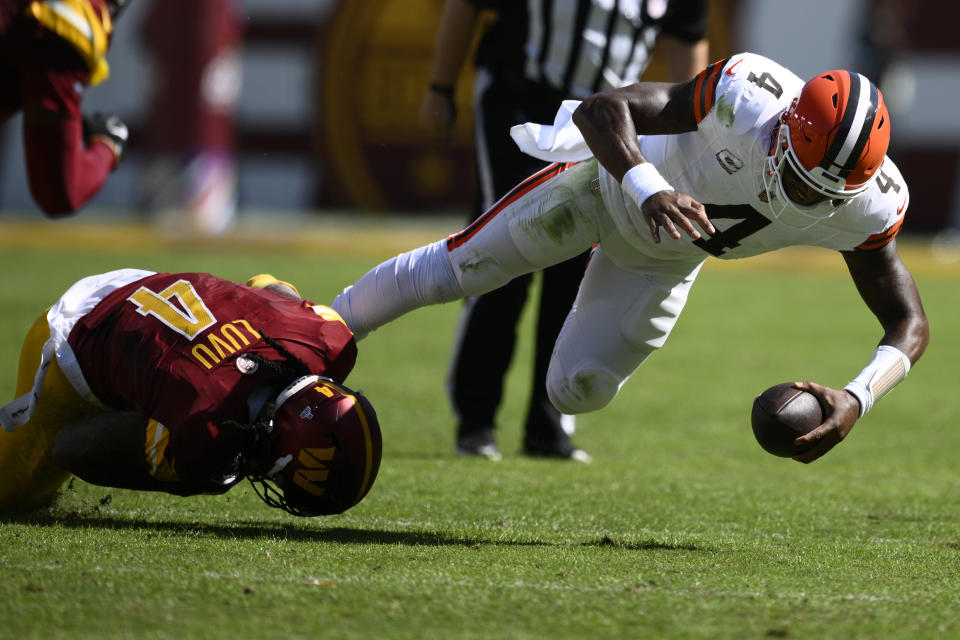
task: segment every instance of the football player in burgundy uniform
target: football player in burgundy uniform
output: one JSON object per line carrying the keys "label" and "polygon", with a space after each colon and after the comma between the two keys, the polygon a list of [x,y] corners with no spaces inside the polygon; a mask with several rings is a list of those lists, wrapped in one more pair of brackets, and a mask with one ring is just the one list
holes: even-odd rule
{"label": "football player in burgundy uniform", "polygon": [[842,391],[806,381],[797,385],[817,395],[827,410],[824,423],[797,442],[813,448],[796,459],[807,463],[823,455],[845,437],[857,419],[904,377],[929,344],[929,327],[915,284],[896,251],[896,240],[909,200],[907,187],[893,161],[886,157],[891,123],[881,93],[865,76],[842,70],[825,72],[806,82],[766,57],[744,53],[713,64],[688,83],[640,83],[563,104],[552,126],[529,124],[514,127],[511,134],[524,152],[557,162],[524,181],[463,232],[384,262],[338,296],[332,305],[359,337],[414,308],[487,292],[517,276],[555,264],[596,245],[576,299],[555,346],[546,382],[551,400],[561,412],[575,414],[605,407],[651,352],[664,344],[685,304],[690,287],[707,256],[734,260],[793,245],[819,246],[840,251],[861,296],[881,325],[884,333],[868,365]]}
{"label": "football player in burgundy uniform", "polygon": [[179,494],[222,493],[248,475],[266,502],[300,515],[338,513],[358,502],[371,487],[379,466],[381,443],[377,418],[367,399],[341,385],[355,364],[356,346],[352,333],[333,310],[301,299],[292,286],[265,275],[254,277],[246,286],[201,273],[159,274],[131,268],[81,279],[31,329],[22,351],[16,400],[0,410],[0,423],[10,433],[0,432],[0,509],[30,509],[49,501],[71,472],[93,484]]}
{"label": "football player in burgundy uniform", "polygon": [[112,34],[113,19],[128,0],[62,0],[55,2],[40,0],[0,0],[0,123],[23,111],[23,135],[29,184],[34,199],[47,216],[56,217],[74,213],[99,191],[119,160],[128,137],[127,126],[115,115],[81,113],[83,88],[101,83],[109,73],[105,58]]}

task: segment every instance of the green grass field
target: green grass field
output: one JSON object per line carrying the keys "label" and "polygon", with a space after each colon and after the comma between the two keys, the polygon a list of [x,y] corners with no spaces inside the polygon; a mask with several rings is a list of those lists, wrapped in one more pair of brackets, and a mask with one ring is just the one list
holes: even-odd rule
{"label": "green grass field", "polygon": [[[923,244],[903,242],[902,251],[918,282],[932,324],[932,346],[904,384],[881,402],[840,447],[810,467],[770,456],[753,441],[748,416],[754,394],[777,382],[806,378],[841,387],[867,362],[880,333],[834,253],[797,251],[731,265],[709,262],[667,347],[649,359],[608,409],[580,418],[576,441],[594,455],[593,465],[531,460],[518,455],[530,359],[529,314],[499,421],[500,464],[452,456],[453,424],[443,385],[458,304],[417,311],[363,340],[351,385],[365,390],[378,410],[384,433],[384,456],[378,480],[366,500],[342,516],[304,520],[267,508],[245,484],[220,497],[187,498],[127,492],[72,482],[52,508],[24,518],[0,521],[0,638],[950,638],[960,636],[960,408],[956,356],[960,351],[960,263],[936,262]],[[262,270],[296,282],[307,296],[324,302],[380,259],[454,230],[449,223],[316,219],[308,230],[253,231],[223,242],[160,241],[133,225],[0,225],[0,363],[0,397],[12,398],[17,354],[28,325],[77,278],[129,265],[158,270],[200,270],[239,280]]]}

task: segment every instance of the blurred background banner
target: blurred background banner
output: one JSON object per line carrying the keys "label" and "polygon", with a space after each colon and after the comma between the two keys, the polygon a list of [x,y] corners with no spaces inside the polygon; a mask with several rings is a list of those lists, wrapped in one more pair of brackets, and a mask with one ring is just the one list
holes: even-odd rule
{"label": "blurred background banner", "polygon": [[167,228],[213,236],[226,231],[232,226],[237,209],[236,146],[236,110],[242,86],[240,50],[246,21],[240,3],[235,0],[165,0],[152,3],[140,27],[141,41],[150,57],[152,91],[143,120],[138,116],[138,146],[148,164],[139,189],[138,207],[152,214]]}
{"label": "blurred background banner", "polygon": [[[197,230],[213,234],[229,228],[235,210],[240,217],[276,210],[373,210],[406,213],[467,211],[473,200],[471,78],[462,76],[456,92],[461,111],[451,144],[430,144],[420,130],[416,111],[429,76],[430,60],[442,0],[136,0],[119,20],[110,54],[111,78],[88,92],[83,109],[116,111],[132,128],[128,156],[89,207],[133,211],[162,218],[164,211],[210,208]],[[960,103],[960,43],[951,27],[960,21],[960,5],[926,0],[711,0],[710,38],[712,60],[747,49],[771,57],[805,78],[825,69],[844,67],[864,72],[881,85],[893,117],[892,155],[910,183],[912,201],[905,230],[927,233],[960,226],[960,130],[953,106]],[[0,129],[0,209],[39,216],[28,192],[20,133],[22,122],[17,117]],[[171,93],[171,69],[183,69],[186,90]],[[165,35],[162,27],[182,21],[195,26]],[[663,72],[655,64],[645,77],[655,79]]]}
{"label": "blurred background banner", "polygon": [[449,146],[426,143],[418,121],[418,111],[424,88],[428,85],[433,42],[443,0],[346,0],[339,3],[330,20],[326,23],[321,43],[323,59],[317,91],[318,125],[316,129],[318,148],[327,171],[318,203],[371,209],[416,211],[468,204],[473,185],[472,118],[469,111],[472,76],[458,83],[458,101],[464,108]]}

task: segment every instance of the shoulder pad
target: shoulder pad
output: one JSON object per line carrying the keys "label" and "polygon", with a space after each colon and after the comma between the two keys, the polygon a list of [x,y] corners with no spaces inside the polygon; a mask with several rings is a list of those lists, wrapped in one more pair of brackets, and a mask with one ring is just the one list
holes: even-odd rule
{"label": "shoulder pad", "polygon": [[710,116],[714,116],[718,125],[736,134],[741,134],[760,123],[766,122],[777,113],[787,108],[803,86],[802,81],[793,73],[769,59],[752,53],[741,53],[713,64],[698,75],[694,83],[693,97],[695,115],[699,124]]}

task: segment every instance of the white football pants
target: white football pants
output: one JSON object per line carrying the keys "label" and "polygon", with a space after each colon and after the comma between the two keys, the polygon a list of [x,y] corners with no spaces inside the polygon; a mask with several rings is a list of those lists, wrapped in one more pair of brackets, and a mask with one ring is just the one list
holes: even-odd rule
{"label": "white football pants", "polygon": [[675,324],[703,262],[684,258],[673,261],[650,258],[636,251],[620,237],[605,208],[597,184],[597,163],[594,159],[577,164],[554,164],[524,181],[468,228],[448,238],[400,255],[377,266],[341,294],[331,303],[358,338],[415,308],[482,294],[500,287],[513,278],[567,260],[596,245],[576,299],[556,343],[547,375],[547,390],[553,404],[563,413],[576,414],[600,409],[613,399],[623,384],[652,351],[662,346]]}

